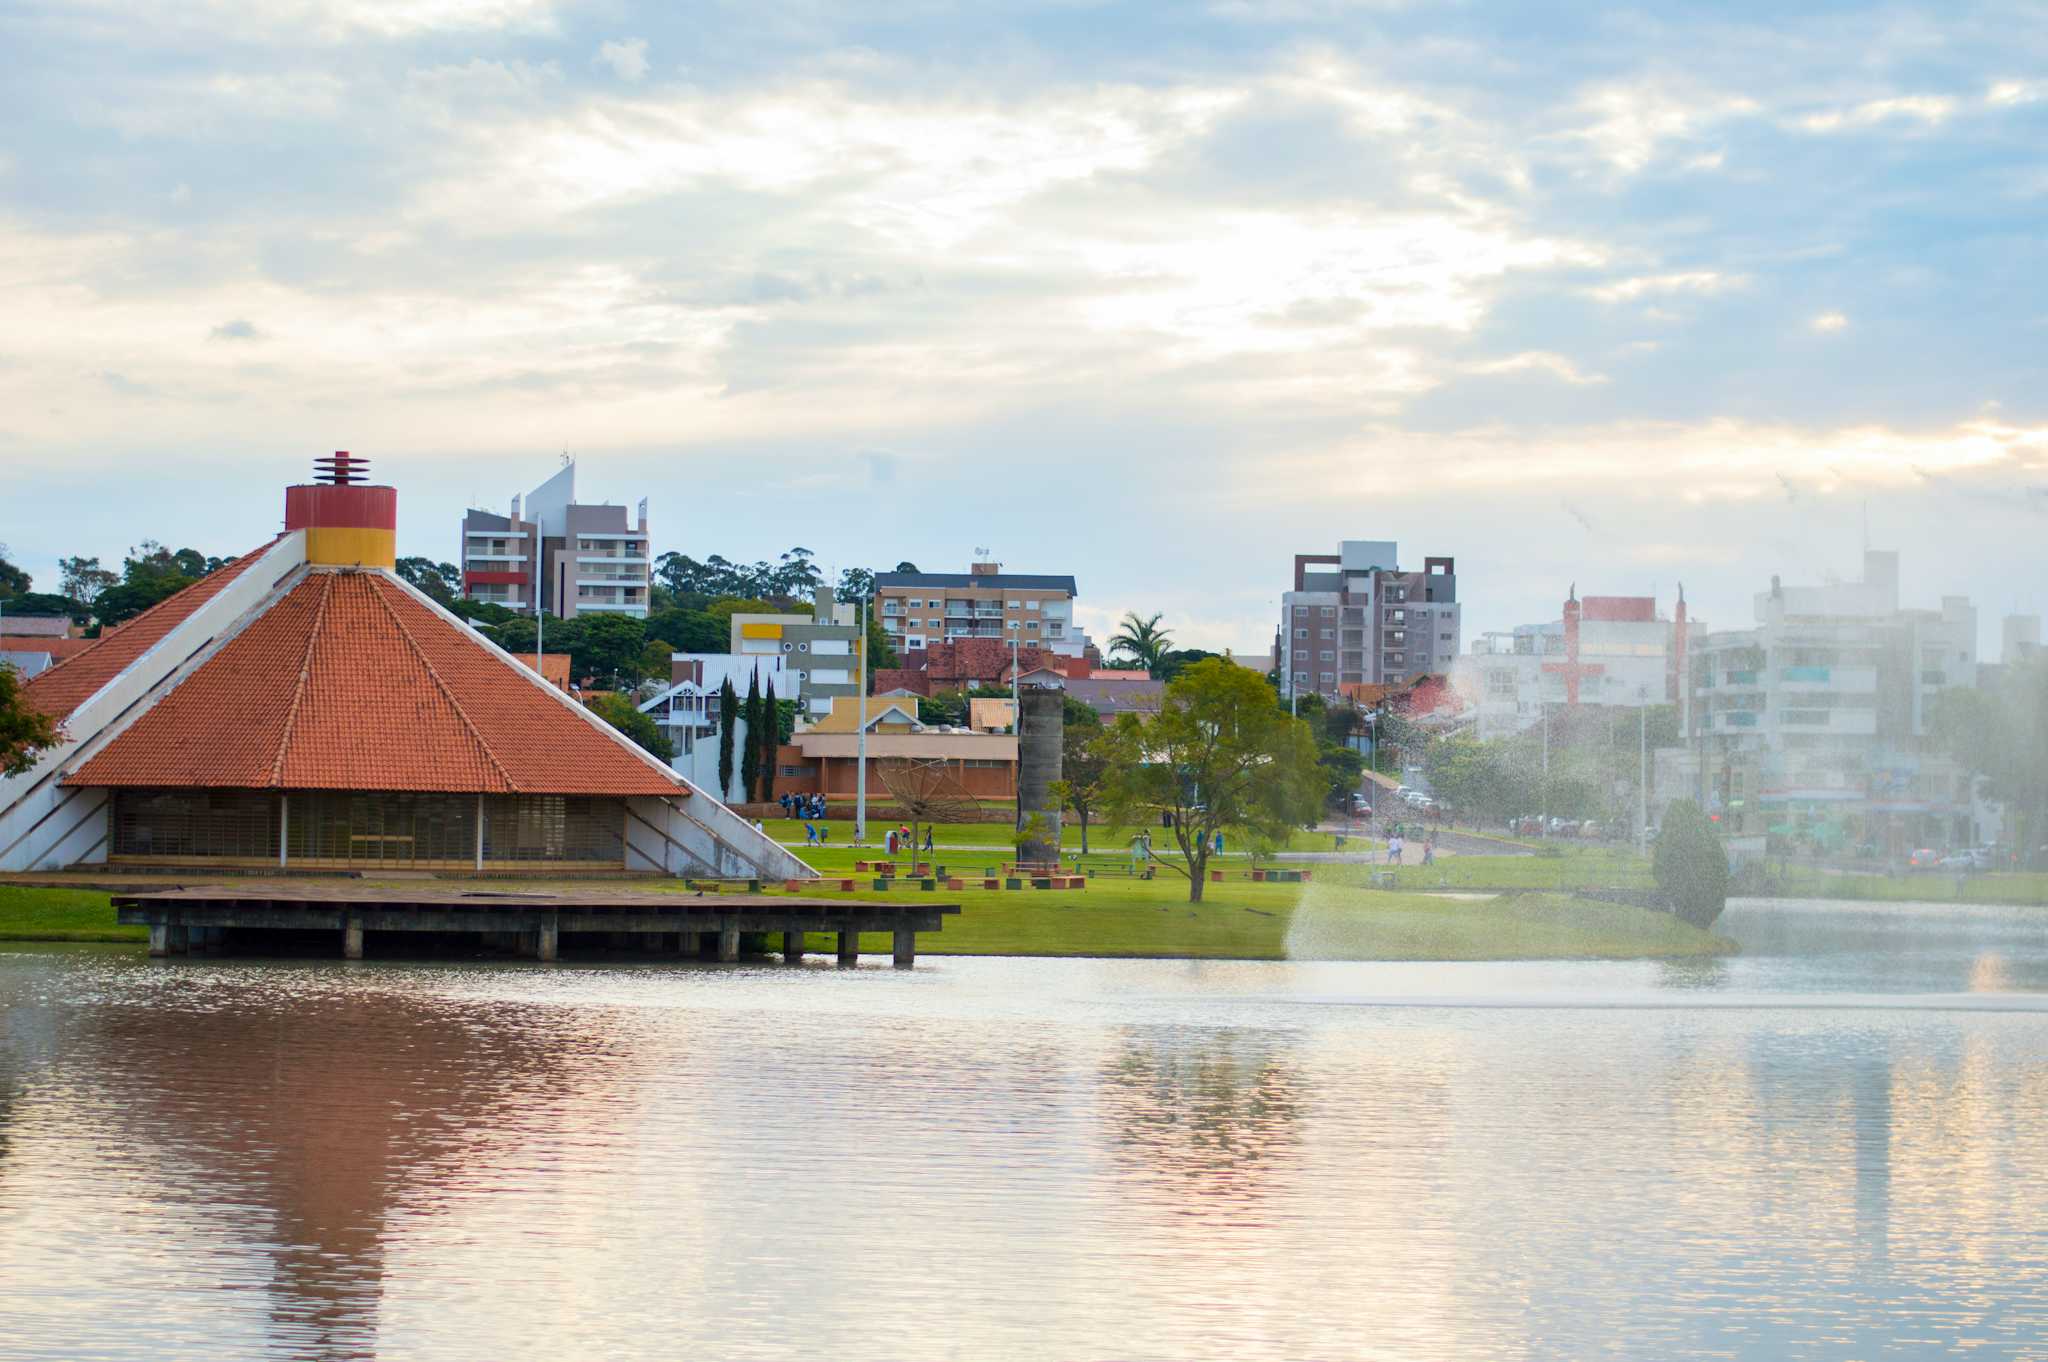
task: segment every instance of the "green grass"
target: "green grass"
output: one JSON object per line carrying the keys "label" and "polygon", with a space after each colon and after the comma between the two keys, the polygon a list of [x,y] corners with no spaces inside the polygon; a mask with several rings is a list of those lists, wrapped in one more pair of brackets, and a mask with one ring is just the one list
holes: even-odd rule
{"label": "green grass", "polygon": [[109,894],[90,890],[44,889],[0,885],[0,940],[96,942],[146,942],[147,928],[117,925]]}
{"label": "green grass", "polygon": [[1950,902],[2048,906],[2048,872],[1987,872],[1964,875],[1938,872],[1909,874],[1893,877],[1880,874],[1835,874],[1811,867],[1798,866],[1771,870],[1779,894],[1785,897],[1866,899],[1880,901]]}
{"label": "green grass", "polygon": [[[1009,823],[936,824],[932,830],[936,851],[951,848],[989,848],[1008,852],[1012,845],[1012,829]],[[1098,822],[1088,828],[1088,842],[1092,853],[1115,853],[1128,859],[1128,847],[1139,828],[1107,826]],[[803,820],[777,818],[763,821],[767,834],[808,859]],[[1297,828],[1290,836],[1284,850],[1328,852],[1334,848],[1332,834]],[[835,818],[829,821],[828,848],[851,846],[852,820]],[[1150,827],[1155,852],[1162,855],[1179,853],[1169,829]],[[1062,848],[1078,852],[1082,842],[1079,826],[1069,817],[1062,828]],[[871,820],[866,855],[875,856],[890,825],[879,820]],[[1237,859],[1246,848],[1241,837],[1225,832],[1225,849]],[[1352,836],[1345,845],[1348,851],[1363,850],[1368,843],[1377,849],[1383,842]]]}
{"label": "green grass", "polygon": [[[922,954],[1265,959],[1505,960],[1561,958],[1644,958],[1719,954],[1733,945],[1659,913],[1554,895],[1528,895],[1476,900],[1362,889],[1318,880],[1307,885],[1255,883],[1235,877],[1208,886],[1205,902],[1189,904],[1185,879],[1174,876],[1150,881],[1098,877],[1082,890],[940,891],[936,896],[963,906],[940,933],[920,937]],[[144,929],[113,926],[113,911],[104,892],[0,886],[0,940],[142,942]],[[870,935],[862,941],[865,951],[887,953],[887,935]],[[808,946],[829,953],[831,939],[814,935]],[[895,898],[915,899],[920,891],[899,886]]]}

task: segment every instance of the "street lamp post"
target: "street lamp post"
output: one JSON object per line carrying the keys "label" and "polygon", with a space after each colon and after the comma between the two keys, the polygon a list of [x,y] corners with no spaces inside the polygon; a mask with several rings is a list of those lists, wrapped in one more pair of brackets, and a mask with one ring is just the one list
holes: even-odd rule
{"label": "street lamp post", "polygon": [[1639,855],[1647,853],[1647,758],[1646,754],[1647,690],[1639,687],[1639,768],[1638,791],[1638,831]]}

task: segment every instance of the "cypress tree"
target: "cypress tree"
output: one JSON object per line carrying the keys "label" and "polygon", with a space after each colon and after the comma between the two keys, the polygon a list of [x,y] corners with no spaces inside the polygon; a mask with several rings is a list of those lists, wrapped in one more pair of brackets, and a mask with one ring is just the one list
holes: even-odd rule
{"label": "cypress tree", "polygon": [[735,754],[734,750],[735,728],[739,715],[739,702],[729,676],[721,684],[718,700],[719,734],[719,799],[726,800],[731,796]]}
{"label": "cypress tree", "polygon": [[742,802],[753,802],[759,779],[760,730],[762,713],[758,670],[751,679],[744,707],[743,716],[747,731],[747,740],[741,755],[741,770]]}
{"label": "cypress tree", "polygon": [[776,760],[779,743],[779,712],[772,677],[766,683],[763,705],[763,722],[759,738],[761,751],[759,756],[760,780],[760,801],[765,803],[775,802]]}

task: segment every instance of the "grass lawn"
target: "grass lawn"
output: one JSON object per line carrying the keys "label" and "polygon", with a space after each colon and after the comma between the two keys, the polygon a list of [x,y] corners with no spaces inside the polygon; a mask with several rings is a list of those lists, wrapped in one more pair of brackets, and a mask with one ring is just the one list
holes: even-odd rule
{"label": "grass lawn", "polygon": [[88,890],[25,888],[0,884],[0,940],[100,942],[147,942],[147,927],[117,925],[108,893]]}
{"label": "grass lawn", "polygon": [[[935,824],[932,829],[935,849],[984,848],[1009,852],[1013,844],[1011,826],[1005,823]],[[1092,853],[1128,856],[1128,846],[1139,829],[1108,826],[1098,822],[1090,825],[1087,838]],[[803,819],[765,819],[767,835],[803,855],[808,852]],[[1297,828],[1282,850],[1329,851],[1333,848],[1332,834]],[[828,848],[852,846],[852,823],[836,819],[828,820]],[[1170,829],[1151,827],[1153,847],[1158,854],[1178,854]],[[1062,828],[1062,849],[1078,852],[1082,842],[1079,826],[1069,817]],[[889,825],[879,820],[870,821],[867,856],[876,855]],[[1245,851],[1241,836],[1225,833],[1226,852],[1239,853]],[[1347,850],[1362,850],[1370,839],[1352,836],[1347,842]],[[1383,846],[1383,841],[1369,841],[1374,848]]]}
{"label": "grass lawn", "polygon": [[1773,872],[1784,897],[1865,899],[1883,901],[1949,902],[2048,906],[2048,872],[1985,872],[1960,875],[1938,872],[1888,876],[1880,874],[1839,874],[1812,867],[1797,866]]}
{"label": "grass lawn", "polygon": [[[1731,943],[1659,913],[1553,895],[1522,895],[1478,900],[1361,889],[1318,879],[1308,885],[1255,883],[1237,877],[1209,887],[1201,905],[1186,902],[1186,881],[1176,876],[1149,881],[1099,876],[1082,891],[939,891],[938,896],[963,906],[940,933],[921,936],[919,952],[929,955],[1013,955],[1273,959],[1498,960],[1557,958],[1638,958],[1710,955],[1733,950]],[[107,894],[91,891],[0,886],[0,940],[144,941],[144,929],[115,927]],[[863,949],[886,954],[890,944],[886,934],[864,938]],[[808,944],[823,954],[833,947],[829,937],[815,936]],[[540,888],[526,881],[508,888]]]}

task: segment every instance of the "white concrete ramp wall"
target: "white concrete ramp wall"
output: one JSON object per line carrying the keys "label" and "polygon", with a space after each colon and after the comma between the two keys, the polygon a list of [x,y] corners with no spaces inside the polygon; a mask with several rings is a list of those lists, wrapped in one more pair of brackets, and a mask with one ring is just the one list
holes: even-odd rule
{"label": "white concrete ramp wall", "polygon": [[304,532],[292,532],[262,550],[256,560],[77,707],[63,724],[65,742],[44,754],[29,772],[0,779],[0,870],[38,870],[105,861],[108,840],[107,803],[104,791],[74,791],[59,785],[64,774],[79,765],[149,708],[181,670],[230,631],[305,561]]}

